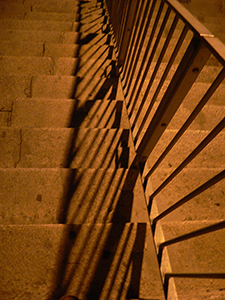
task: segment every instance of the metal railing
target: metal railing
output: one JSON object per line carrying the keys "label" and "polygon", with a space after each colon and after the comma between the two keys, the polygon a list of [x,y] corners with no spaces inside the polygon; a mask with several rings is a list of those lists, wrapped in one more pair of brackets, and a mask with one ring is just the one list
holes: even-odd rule
{"label": "metal railing", "polygon": [[[117,51],[118,62],[133,136],[145,188],[149,180],[183,138],[185,144],[190,144],[185,135],[208,104],[214,103],[222,94],[222,83],[225,77],[225,46],[181,5],[175,0],[105,0],[111,28],[114,34],[114,39]],[[175,162],[175,167],[171,169],[170,173],[153,192],[149,198],[148,207],[150,215],[153,200],[188,166],[209,147],[214,147],[214,143],[225,127],[225,117],[209,118],[209,127],[205,131],[204,137],[179,162]],[[189,193],[178,200],[172,205],[151,218],[152,222],[153,233],[158,222],[182,205],[221,181],[225,178],[225,170],[220,171],[215,176],[203,182]],[[225,221],[217,223],[164,242],[158,245],[159,264],[161,264],[163,249],[172,244],[211,232],[225,228]],[[225,273],[187,274],[186,277],[209,278],[225,278]],[[170,273],[164,275],[165,290],[167,294],[169,278],[174,277],[185,277],[185,274]],[[185,118],[179,117],[181,106],[184,102],[190,109]],[[165,145],[161,143],[169,128],[172,128],[173,136]],[[178,118],[182,120],[178,128],[174,129],[172,125]],[[203,89],[197,87],[202,78],[205,83]],[[206,71],[206,67],[211,68],[212,72]]]}

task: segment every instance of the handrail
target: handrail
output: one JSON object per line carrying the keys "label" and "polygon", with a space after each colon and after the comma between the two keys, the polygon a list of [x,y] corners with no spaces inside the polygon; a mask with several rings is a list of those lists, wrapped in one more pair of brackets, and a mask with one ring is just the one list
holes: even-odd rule
{"label": "handrail", "polygon": [[[225,78],[225,45],[217,38],[176,0],[104,0],[106,4],[114,33],[117,49],[118,62],[133,137],[145,188],[149,180],[158,169],[160,165],[174,149],[179,141],[185,138],[185,134],[196,119],[209,102],[219,90]],[[210,179],[193,188],[189,193],[178,200],[172,199],[174,204],[162,210],[158,215],[151,217],[151,210],[153,198],[157,204],[157,197],[168,185],[172,185],[178,174],[188,167],[190,162],[201,154],[208,145],[212,145],[225,126],[225,118],[220,119],[211,127],[215,127],[204,132],[204,139],[196,144],[178,164],[176,168],[170,170],[170,174],[153,191],[148,200],[148,211],[152,221],[152,228],[154,234],[157,222],[168,215],[179,207],[224,179],[225,171],[220,171]],[[177,130],[171,139],[151,163],[150,169],[145,171],[146,161],[151,158],[154,151],[180,107],[192,92],[198,79],[202,75],[204,68],[215,61],[219,71],[207,79],[207,83],[198,100],[192,104],[189,114]],[[160,265],[164,247],[180,241],[225,228],[223,221],[174,238],[161,243],[158,247],[158,259]],[[116,26],[112,6],[119,7],[125,12],[120,25],[120,19],[116,18]],[[165,283],[165,290],[167,295],[169,277],[182,277],[182,273],[173,273],[164,275]],[[202,279],[212,273],[203,273]],[[196,275],[189,273],[190,277]]]}

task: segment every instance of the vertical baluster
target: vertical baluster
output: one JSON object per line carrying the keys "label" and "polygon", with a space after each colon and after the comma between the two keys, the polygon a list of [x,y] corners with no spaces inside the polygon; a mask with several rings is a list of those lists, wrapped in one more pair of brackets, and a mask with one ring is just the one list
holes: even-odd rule
{"label": "vertical baluster", "polygon": [[172,79],[154,116],[137,150],[140,162],[142,166],[145,164],[147,158],[150,154],[159,140],[173,116],[176,112],[183,100],[198,76],[201,70],[207,61],[211,53],[202,40],[194,37],[191,41],[183,57],[181,62],[178,67],[175,74]]}

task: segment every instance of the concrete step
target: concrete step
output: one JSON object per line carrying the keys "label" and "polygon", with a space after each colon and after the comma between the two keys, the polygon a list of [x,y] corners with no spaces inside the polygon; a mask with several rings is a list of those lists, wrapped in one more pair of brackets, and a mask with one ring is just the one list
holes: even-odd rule
{"label": "concrete step", "polygon": [[[119,297],[121,300],[129,298],[156,299],[162,300],[164,299],[151,231],[146,224],[129,223],[118,226],[118,224],[76,225],[46,225],[24,226],[1,226],[1,267],[2,273],[1,282],[2,296],[10,298],[31,300],[52,298],[55,292],[59,298],[65,293],[76,296],[80,299],[115,299]],[[66,291],[63,284],[67,285]]]}
{"label": "concrete step", "polygon": [[0,110],[2,111],[11,110],[12,102],[14,99],[21,98],[38,98],[61,99],[97,100],[119,100],[123,99],[123,94],[121,86],[120,86],[117,78],[84,77],[86,78],[71,76],[37,76],[19,75],[21,76],[13,75],[7,75],[5,76],[0,76],[0,90],[2,96],[0,104]]}
{"label": "concrete step", "polygon": [[12,103],[12,111],[4,111],[0,112],[0,126],[5,127],[9,126],[14,127],[22,127],[65,128],[70,127],[99,128],[129,128],[129,124],[124,105],[122,100],[120,101],[104,101],[100,100],[92,101],[82,101],[70,99],[37,99],[33,98],[29,99],[23,99],[15,99]]}
{"label": "concrete step", "polygon": [[29,11],[51,12],[64,13],[71,13],[71,12],[75,13],[79,12],[79,6],[78,2],[70,1],[62,1],[61,3],[53,2],[54,1],[45,3],[47,2],[39,3],[31,2],[22,3],[24,2],[17,3],[1,1],[0,6],[1,13],[2,15],[5,10],[11,10],[13,11],[25,13]]}
{"label": "concrete step", "polygon": [[[212,83],[215,79],[221,70],[221,66],[205,65],[202,69],[198,76],[196,80],[196,83],[200,82],[205,83]],[[159,67],[156,74],[154,74],[155,69],[156,65],[156,61],[153,61],[150,66],[147,74],[146,81],[143,86],[144,91],[147,87],[148,83],[153,75],[154,75],[153,89],[154,85],[158,84],[160,79],[161,79],[167,66],[167,62],[162,62]],[[166,81],[171,81],[178,67],[178,64],[173,64],[166,78]],[[139,78],[137,72],[134,75],[133,80],[135,80]],[[138,71],[141,66],[141,61],[139,61],[137,65],[137,69]],[[167,87],[169,83],[170,82],[168,82]]]}
{"label": "concrete step", "polygon": [[224,5],[223,1],[217,0],[216,0],[212,3],[209,2],[207,3],[206,4],[204,0],[201,0],[193,2],[188,2],[186,3],[183,1],[182,5],[187,8],[187,9],[193,13],[198,11],[198,12],[203,14],[207,16],[211,16],[219,14],[219,15],[224,13]]}
{"label": "concrete step", "polygon": [[3,8],[1,4],[0,11],[0,19],[4,19],[9,18],[9,19],[30,20],[42,20],[57,21],[61,21],[65,22],[70,21],[74,22],[79,20],[80,16],[77,12],[63,13],[51,12],[49,13],[45,12],[41,12],[31,11],[31,7],[27,7],[22,9],[18,9],[18,5],[13,4],[15,5],[12,6],[12,4]]}
{"label": "concrete step", "polygon": [[[207,130],[205,131],[212,130],[218,123],[218,122],[222,120],[225,114],[225,106],[209,105],[205,105],[205,106],[192,123],[189,127],[190,130]],[[176,130],[180,128],[188,118],[193,111],[193,107],[188,103],[184,102],[179,108],[177,112],[169,124],[167,128],[170,130]],[[147,102],[143,107],[141,116],[137,120],[133,129],[133,135],[136,136],[140,127],[144,119],[144,114],[147,110],[149,105]],[[153,107],[148,119],[143,127],[143,132],[146,131],[151,121],[153,116],[157,109],[159,104],[160,103],[156,102]],[[130,121],[133,126],[134,120],[134,115]]]}
{"label": "concrete step", "polygon": [[73,44],[78,43],[79,39],[79,33],[75,32],[70,32],[44,31],[40,31],[18,30],[1,30],[0,39],[1,40],[7,41],[22,42],[39,42],[43,43],[47,42],[52,43]]}
{"label": "concrete step", "polygon": [[[174,169],[194,150],[209,133],[208,131],[187,130],[183,137],[178,141],[176,145],[170,152],[161,164],[160,167],[163,168],[168,168]],[[188,167],[193,168],[221,168],[225,166],[225,162],[224,158],[225,154],[225,150],[223,146],[224,142],[225,134],[224,130],[218,134],[214,140],[209,143],[205,149],[199,154],[197,156],[192,162],[188,164]],[[166,130],[158,144],[154,149],[149,159],[149,165],[152,165],[164,150],[168,144],[170,142],[177,132],[176,130]]]}
{"label": "concrete step", "polygon": [[[224,229],[210,233],[166,247],[163,253],[167,252],[169,257],[172,271],[176,273],[217,273],[221,272],[224,273],[225,264],[224,263],[225,231]],[[168,299],[174,299],[173,283],[175,283],[176,287],[177,298],[183,300],[195,299],[193,300],[202,299],[210,299],[221,300],[225,298],[224,279],[207,279],[187,278],[182,278],[169,279],[169,286]],[[213,221],[199,221],[175,222],[161,223],[165,240],[214,224],[220,220],[215,220]],[[165,264],[163,261],[163,265],[164,272],[171,272],[171,270],[168,270],[168,265],[165,258]]]}
{"label": "concrete step", "polygon": [[105,34],[101,33],[97,34],[93,34],[73,32],[68,31],[64,32],[56,31],[39,31],[19,30],[2,30],[0,33],[0,41],[25,42],[45,43],[68,44],[91,44],[89,45],[96,44],[106,44],[110,41],[109,37]]}
{"label": "concrete step", "polygon": [[[177,221],[182,222],[187,221],[224,219],[225,206],[224,199],[224,180],[218,183],[178,208],[162,219],[163,222],[168,222]],[[215,176],[223,170],[221,165],[221,168],[191,168],[185,169],[166,187],[154,198],[154,205],[159,213],[163,212],[165,210],[181,199],[206,182]],[[163,181],[171,174],[171,170],[168,168],[160,168],[151,177],[151,184],[154,191],[158,188]],[[151,216],[152,219],[158,214],[153,209]]]}
{"label": "concrete step", "polygon": [[59,22],[44,20],[39,21],[35,20],[27,20],[7,19],[0,19],[0,26],[1,30],[15,30],[44,31],[61,31],[65,32],[70,31],[78,31],[79,29],[79,23],[77,22],[69,22],[63,21]]}
{"label": "concrete step", "polygon": [[17,56],[22,57],[26,56],[49,57],[53,58],[64,57],[79,57],[85,61],[87,61],[92,58],[93,59],[98,59],[116,58],[113,54],[113,50],[112,46],[106,44],[100,45],[83,45],[81,46],[77,44],[63,44],[45,43],[37,42],[39,43],[31,42],[24,42],[6,41],[2,41],[0,47],[0,56]]}
{"label": "concrete step", "polygon": [[99,18],[97,24],[91,24],[83,22],[76,22],[78,15],[66,14],[64,18],[59,14],[55,13],[45,13],[43,16],[43,13],[40,13],[40,16],[35,14],[32,11],[33,15],[27,14],[23,20],[19,19],[5,18],[0,19],[0,28],[3,30],[18,30],[51,31],[72,31],[87,32],[87,31],[95,33],[98,31],[100,31],[103,25],[104,18],[103,16]]}
{"label": "concrete step", "polygon": [[80,76],[94,76],[105,77],[110,74],[112,77],[116,75],[116,62],[109,59],[105,60],[99,58],[98,60],[94,59],[89,59],[88,61],[78,58],[57,58],[53,59],[49,57],[26,57],[4,56],[0,57],[0,75],[7,75],[5,74],[14,75],[52,75],[71,76],[75,75]]}
{"label": "concrete step", "polygon": [[130,166],[135,155],[130,136],[129,131],[125,129],[92,129],[84,128],[80,129],[64,128],[11,128],[7,128],[1,127],[1,141],[2,153],[0,161],[0,167],[5,168],[15,167],[22,168],[61,168],[65,167],[78,168],[117,168],[122,167],[126,168]]}
{"label": "concrete step", "polygon": [[4,225],[35,224],[44,224],[67,223],[71,224],[90,223],[102,223],[119,222],[122,220],[125,222],[148,222],[148,217],[144,195],[140,176],[137,170],[114,169],[45,169],[15,169],[0,169],[0,176],[2,179],[0,183],[1,189],[0,197],[2,204],[2,209],[0,223]]}

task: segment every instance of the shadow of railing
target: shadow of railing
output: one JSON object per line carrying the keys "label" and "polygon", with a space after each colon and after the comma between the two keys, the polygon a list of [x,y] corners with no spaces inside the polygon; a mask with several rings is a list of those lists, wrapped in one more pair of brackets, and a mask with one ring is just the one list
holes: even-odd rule
{"label": "shadow of railing", "polygon": [[[128,297],[138,298],[139,294],[141,268],[142,264],[146,230],[146,224],[132,224],[133,192],[139,173],[136,161],[130,154],[130,133],[128,129],[120,127],[122,116],[123,103],[118,98],[118,79],[116,75],[116,65],[112,60],[99,77],[99,71],[105,65],[106,59],[100,64],[93,64],[84,72],[85,76],[92,72],[92,76],[87,78],[79,77],[73,92],[75,101],[69,127],[74,128],[68,142],[65,158],[61,166],[66,169],[67,174],[64,185],[64,192],[58,210],[57,221],[64,226],[58,251],[51,289],[49,295],[48,300],[58,300],[67,293],[82,299],[120,299],[121,295]],[[95,39],[100,43],[103,37],[98,40],[95,33],[89,34],[80,41],[80,48]],[[88,49],[91,58],[96,54],[101,45],[91,53],[91,43]],[[113,53],[107,37],[105,43],[109,48],[109,55]],[[77,65],[77,73],[87,63]],[[98,65],[94,72],[90,70]],[[97,59],[102,59],[100,54]],[[102,34],[107,36],[107,32]]]}

